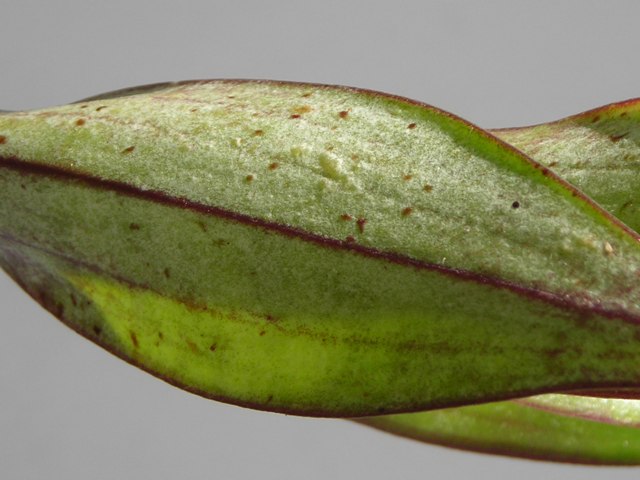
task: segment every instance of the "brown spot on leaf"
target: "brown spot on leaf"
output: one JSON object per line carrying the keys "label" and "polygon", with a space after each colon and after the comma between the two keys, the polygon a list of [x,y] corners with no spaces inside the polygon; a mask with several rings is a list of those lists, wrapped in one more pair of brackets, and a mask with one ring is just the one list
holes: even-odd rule
{"label": "brown spot on leaf", "polygon": [[163,271],[164,276],[168,279],[171,275],[170,274],[170,270],[167,266]]}
{"label": "brown spot on leaf", "polygon": [[217,344],[214,343],[210,345],[209,349],[211,352],[215,352],[217,348]]}
{"label": "brown spot on leaf", "polygon": [[289,117],[292,119],[298,119],[302,116],[299,114],[293,114]]}
{"label": "brown spot on leaf", "polygon": [[192,341],[189,339],[185,339],[185,341],[190,350],[194,353],[198,353],[199,350],[197,345]]}
{"label": "brown spot on leaf", "polygon": [[518,201],[514,201],[511,206],[514,209],[518,209],[520,207],[520,203]]}
{"label": "brown spot on leaf", "polygon": [[557,161],[553,161],[549,163],[548,166],[552,168],[553,167],[557,166],[559,162]]}
{"label": "brown spot on leaf", "polygon": [[264,131],[260,129],[258,129],[254,131],[254,136],[262,136],[264,135]]}
{"label": "brown spot on leaf", "polygon": [[341,111],[338,114],[340,118],[345,119],[348,117],[349,113],[349,111],[345,110]]}
{"label": "brown spot on leaf", "polygon": [[403,176],[403,180],[408,181],[412,179],[413,177],[414,176],[410,174],[406,174]]}
{"label": "brown spot on leaf", "polygon": [[268,167],[268,169],[272,171],[277,169],[279,167],[279,163],[277,162],[272,162]]}
{"label": "brown spot on leaf", "polygon": [[406,217],[412,214],[413,210],[412,207],[407,207],[403,209],[401,213],[402,215],[402,216]]}
{"label": "brown spot on leaf", "polygon": [[193,108],[189,111],[193,113],[198,112],[198,108]]}
{"label": "brown spot on leaf", "polygon": [[301,95],[303,96],[301,97],[306,98],[310,97],[314,94],[311,92],[307,92]]}
{"label": "brown spot on leaf", "polygon": [[97,112],[99,112],[104,109],[108,107],[104,105],[103,105],[98,107],[94,110]]}
{"label": "brown spot on leaf", "polygon": [[245,177],[245,181],[248,183],[250,183],[254,180],[254,176],[250,174]]}
{"label": "brown spot on leaf", "polygon": [[342,220],[345,221],[349,221],[353,219],[354,218],[350,215],[345,213],[340,216],[341,221]]}
{"label": "brown spot on leaf", "polygon": [[621,206],[620,211],[621,211],[629,207],[634,203],[632,202],[634,201],[630,200],[626,202]]}
{"label": "brown spot on leaf", "polygon": [[86,121],[85,119],[79,119],[74,123],[78,126],[82,126],[85,125]]}
{"label": "brown spot on leaf", "polygon": [[88,107],[89,106],[85,104],[85,105],[80,106],[81,109],[83,109]]}
{"label": "brown spot on leaf", "polygon": [[350,235],[346,237],[345,240],[348,243],[355,243],[355,237],[354,237],[351,235]]}
{"label": "brown spot on leaf", "polygon": [[594,123],[598,122],[600,120],[600,116],[598,115],[597,115],[592,118],[591,122]]}
{"label": "brown spot on leaf", "polygon": [[128,333],[130,334],[130,338],[134,347],[137,348],[139,348],[139,342],[135,332],[131,331]]}
{"label": "brown spot on leaf", "polygon": [[201,220],[197,220],[196,223],[200,228],[203,232],[207,232],[208,229],[206,224],[205,222]]}
{"label": "brown spot on leaf", "polygon": [[432,185],[426,184],[425,184],[423,188],[423,191],[427,192],[431,192],[433,189]]}
{"label": "brown spot on leaf", "polygon": [[609,137],[611,141],[615,143],[626,137],[628,134],[628,132],[617,135],[612,135]]}
{"label": "brown spot on leaf", "polygon": [[364,228],[367,221],[365,218],[358,218],[358,220],[356,222],[357,227],[360,233],[364,233]]}
{"label": "brown spot on leaf", "polygon": [[5,144],[7,140],[7,137],[3,135],[0,135],[0,144]]}
{"label": "brown spot on leaf", "polygon": [[128,154],[134,151],[135,147],[136,146],[130,146],[124,149],[123,149],[121,153],[126,154]]}
{"label": "brown spot on leaf", "polygon": [[410,123],[407,127],[408,129],[412,129],[416,128],[417,124],[415,123]]}
{"label": "brown spot on leaf", "polygon": [[273,395],[269,395],[267,399],[266,403],[270,403],[273,399]]}
{"label": "brown spot on leaf", "polygon": [[553,359],[557,357],[565,352],[565,350],[560,348],[552,348],[550,349],[544,349],[542,353],[546,356]]}
{"label": "brown spot on leaf", "polygon": [[129,226],[130,230],[140,230],[140,225],[136,223],[130,223]]}
{"label": "brown spot on leaf", "polygon": [[275,316],[268,314],[264,316],[268,322],[274,323],[278,321],[278,320]]}
{"label": "brown spot on leaf", "polygon": [[267,332],[263,330],[259,332],[260,337],[261,336],[264,336],[266,333]]}
{"label": "brown spot on leaf", "polygon": [[158,333],[158,337],[161,341],[162,340],[164,339],[164,335],[163,334],[160,330]]}

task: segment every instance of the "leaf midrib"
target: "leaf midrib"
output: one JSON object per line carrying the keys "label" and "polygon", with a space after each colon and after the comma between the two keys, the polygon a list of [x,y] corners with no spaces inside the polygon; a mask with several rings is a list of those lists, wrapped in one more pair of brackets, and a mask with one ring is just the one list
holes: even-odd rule
{"label": "leaf midrib", "polygon": [[184,198],[177,197],[155,190],[144,190],[130,184],[114,180],[100,178],[86,173],[17,158],[0,156],[0,167],[28,174],[46,176],[64,181],[82,183],[91,187],[116,192],[120,194],[174,207],[190,210],[203,215],[215,217],[268,231],[286,237],[293,238],[325,248],[347,251],[366,257],[416,269],[432,271],[462,280],[508,290],[528,299],[540,301],[581,314],[588,315],[596,314],[606,318],[618,319],[631,323],[640,323],[640,316],[622,309],[603,308],[596,300],[580,295],[581,302],[577,302],[570,293],[560,293],[527,286],[499,278],[466,270],[428,262],[394,252],[381,250],[372,247],[320,235],[300,228],[255,217],[216,206],[207,205]]}

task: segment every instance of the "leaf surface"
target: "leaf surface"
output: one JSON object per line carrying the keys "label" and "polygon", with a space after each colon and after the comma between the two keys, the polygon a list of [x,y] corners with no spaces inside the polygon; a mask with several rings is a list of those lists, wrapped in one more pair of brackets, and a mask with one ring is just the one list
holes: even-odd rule
{"label": "leaf surface", "polygon": [[[506,402],[500,402],[470,407],[366,419],[362,423],[408,437],[464,449],[550,460],[585,463],[640,464],[640,436],[630,428],[640,426],[640,401],[632,399],[600,398],[576,395],[547,394]],[[550,168],[580,189],[636,230],[640,227],[640,213],[637,196],[640,185],[640,129],[639,100],[632,100],[602,107],[558,121],[536,126],[491,131],[496,135]]]}
{"label": "leaf surface", "polygon": [[[431,443],[474,451],[552,461],[590,464],[637,465],[640,461],[640,430],[627,425],[619,425],[587,419],[572,415],[563,415],[514,401],[499,402],[417,413],[373,417],[364,421],[368,425],[407,437]],[[627,400],[633,403],[631,416],[637,418],[639,410],[637,400]],[[580,401],[584,403],[602,400],[586,397]],[[599,412],[603,411],[602,405],[591,405]],[[556,395],[566,398],[570,395]]]}
{"label": "leaf surface", "polygon": [[640,99],[634,99],[598,108],[554,122],[530,127],[493,130],[493,134],[516,147],[551,169],[561,177],[576,186],[614,215],[636,231],[640,231],[640,140]]}
{"label": "leaf surface", "polygon": [[309,415],[356,416],[427,409],[572,389],[638,386],[640,297],[637,281],[640,264],[637,235],[549,171],[491,135],[445,112],[408,100],[367,91],[326,86],[248,81],[209,81],[153,86],[55,108],[0,115],[0,247],[3,267],[38,301],[77,331],[121,357],[181,387],[212,398],[263,409]]}

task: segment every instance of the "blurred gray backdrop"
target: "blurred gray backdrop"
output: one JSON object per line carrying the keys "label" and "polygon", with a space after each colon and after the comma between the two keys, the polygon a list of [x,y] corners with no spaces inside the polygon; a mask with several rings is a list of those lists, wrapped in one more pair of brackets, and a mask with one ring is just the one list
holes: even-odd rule
{"label": "blurred gray backdrop", "polygon": [[[162,81],[201,78],[268,78],[360,86],[414,98],[450,111],[484,127],[518,126],[551,120],[617,100],[640,96],[640,65],[638,61],[640,2],[634,1],[389,1],[189,1],[0,1],[0,109],[28,109],[64,103],[117,88]],[[0,477],[8,479],[203,479],[351,479],[355,478],[450,479],[540,478],[553,479],[639,478],[640,469],[580,467],[519,460],[455,451],[394,437],[346,421],[297,418],[252,411],[205,400],[169,386],[111,356],[66,328],[32,301],[0,271]]]}

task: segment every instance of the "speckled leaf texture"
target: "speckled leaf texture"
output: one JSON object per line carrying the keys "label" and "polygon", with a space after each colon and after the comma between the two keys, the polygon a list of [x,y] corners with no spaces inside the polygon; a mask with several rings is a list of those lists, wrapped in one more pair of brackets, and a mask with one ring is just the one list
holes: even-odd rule
{"label": "speckled leaf texture", "polygon": [[605,106],[558,121],[530,127],[494,130],[493,134],[523,151],[580,189],[606,209],[636,231],[640,231],[640,140],[640,100],[635,99]]}
{"label": "speckled leaf texture", "polygon": [[[640,401],[630,398],[598,398],[574,395],[547,394],[518,400],[411,414],[385,416],[360,420],[364,424],[420,440],[464,449],[555,461],[601,464],[640,464]],[[640,100],[631,100],[599,108],[552,123],[522,128],[493,130],[493,134],[517,147],[576,186],[636,230],[640,227],[639,193],[640,189]],[[633,392],[618,390],[610,395],[633,396]]]}
{"label": "speckled leaf texture", "polygon": [[[545,167],[494,136],[450,114],[410,100],[358,89],[258,81],[208,81],[158,85],[118,92],[61,107],[0,115],[0,254],[3,268],[45,307],[78,332],[122,358],[178,386],[207,397],[261,409],[305,415],[348,417],[425,410],[576,389],[634,388],[640,384],[640,292],[637,285],[640,257],[637,234]],[[505,138],[524,131],[499,131]],[[526,134],[521,143],[534,146]]]}

